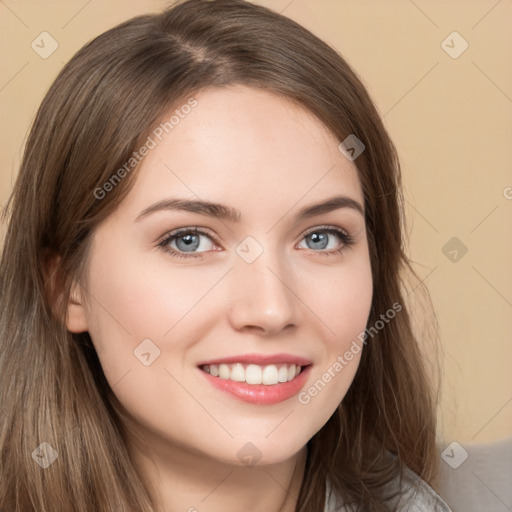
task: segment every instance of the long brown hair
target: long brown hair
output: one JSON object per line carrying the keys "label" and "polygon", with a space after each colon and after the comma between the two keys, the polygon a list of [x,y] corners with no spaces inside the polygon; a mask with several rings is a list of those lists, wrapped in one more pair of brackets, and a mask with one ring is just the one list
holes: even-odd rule
{"label": "long brown hair", "polygon": [[[130,158],[166,110],[185,102],[201,89],[239,83],[267,90],[297,103],[318,117],[341,142],[354,133],[367,147],[355,161],[363,191],[374,291],[368,326],[373,326],[392,305],[399,302],[403,310],[366,344],[355,379],[339,407],[322,429],[309,441],[306,468],[296,510],[302,512],[323,512],[327,479],[338,496],[358,510],[384,511],[387,483],[400,476],[405,465],[433,485],[437,462],[435,417],[439,382],[429,375],[437,363],[435,350],[424,348],[429,332],[422,333],[421,344],[413,329],[407,301],[425,288],[417,282],[413,291],[406,276],[415,276],[407,257],[399,162],[393,145],[362,82],[336,51],[293,21],[266,8],[240,0],[181,0],[161,13],[136,17],[98,36],[79,51],[62,70],[42,102],[28,138],[20,170],[4,216],[9,219],[0,268],[0,509],[6,512],[70,510],[78,512],[124,510],[155,511],[141,474],[130,458],[124,440],[122,408],[105,379],[88,333],[72,334],[65,328],[65,306],[70,296],[71,281],[82,277],[92,233],[97,225],[116,208],[133,185],[137,170],[127,173],[100,199],[97,193]],[[44,469],[34,462],[40,443],[48,443],[58,455],[58,462]],[[58,261],[56,269],[48,263]]]}

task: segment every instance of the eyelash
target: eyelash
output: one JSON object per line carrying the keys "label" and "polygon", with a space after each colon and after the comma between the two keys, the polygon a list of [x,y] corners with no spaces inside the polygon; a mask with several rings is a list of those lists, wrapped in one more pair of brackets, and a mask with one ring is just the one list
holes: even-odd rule
{"label": "eyelash", "polygon": [[[169,253],[173,256],[179,258],[193,258],[202,257],[203,252],[197,253],[186,253],[178,251],[167,246],[173,241],[183,235],[188,234],[203,235],[209,238],[219,245],[219,240],[210,233],[197,228],[181,228],[165,235],[163,239],[158,243],[158,247]],[[334,226],[325,225],[319,226],[307,231],[303,236],[304,238],[311,234],[319,232],[337,235],[343,243],[342,248],[327,251],[323,250],[319,251],[312,251],[319,255],[324,256],[330,256],[336,254],[341,254],[342,250],[353,245],[355,241],[347,232]]]}

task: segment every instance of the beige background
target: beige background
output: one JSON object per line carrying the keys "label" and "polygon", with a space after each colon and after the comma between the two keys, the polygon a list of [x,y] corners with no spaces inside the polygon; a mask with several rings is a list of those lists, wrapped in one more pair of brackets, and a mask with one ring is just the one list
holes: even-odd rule
{"label": "beige background", "polygon": [[[346,0],[256,0],[299,22],[338,49],[365,81],[398,148],[403,168],[411,238],[411,256],[430,290],[439,319],[444,350],[444,385],[440,421],[444,442],[488,442],[512,436],[512,273],[509,266],[512,259],[511,215],[512,211],[512,30],[512,3],[508,0],[469,0],[465,1],[405,0],[350,1]],[[45,1],[27,0],[0,0],[0,41],[2,47],[0,81],[1,134],[0,205],[5,204],[15,178],[26,133],[42,97],[60,69],[82,45],[101,32],[134,15],[162,9],[166,2],[160,0],[126,1],[75,0]],[[60,46],[48,59],[42,59],[30,46],[43,30],[51,34]],[[470,46],[457,58],[450,57],[441,44],[455,30]],[[450,36],[443,46],[453,53],[461,49],[464,41]],[[441,250],[452,237],[457,237],[459,246]],[[464,256],[460,251],[460,242],[469,249]],[[452,262],[445,254],[461,259]]]}

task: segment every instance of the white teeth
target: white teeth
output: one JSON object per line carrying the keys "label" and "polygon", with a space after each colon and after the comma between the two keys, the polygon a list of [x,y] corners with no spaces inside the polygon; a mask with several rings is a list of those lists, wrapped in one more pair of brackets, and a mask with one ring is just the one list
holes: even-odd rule
{"label": "white teeth", "polygon": [[245,381],[250,384],[262,384],[262,370],[260,366],[253,364],[247,366],[245,373]]}
{"label": "white teeth", "polygon": [[245,381],[246,375],[243,367],[242,364],[238,363],[238,364],[233,365],[230,375],[230,380],[241,382]]}
{"label": "white teeth", "polygon": [[278,381],[281,382],[287,382],[288,380],[288,370],[287,366],[283,366],[279,369],[278,374]]}
{"label": "white teeth", "polygon": [[230,375],[230,370],[229,366],[225,364],[221,364],[219,367],[219,377],[222,379],[229,379]]}
{"label": "white teeth", "polygon": [[245,366],[241,363],[233,364],[221,364],[203,365],[201,369],[212,376],[239,382],[246,382],[249,384],[256,384],[273,385],[289,381],[296,377],[301,371],[301,366],[293,364],[273,365],[260,366],[255,364],[250,364]]}
{"label": "white teeth", "polygon": [[271,365],[264,367],[262,374],[262,383],[266,385],[273,385],[278,383],[278,370],[276,366],[274,365]]}

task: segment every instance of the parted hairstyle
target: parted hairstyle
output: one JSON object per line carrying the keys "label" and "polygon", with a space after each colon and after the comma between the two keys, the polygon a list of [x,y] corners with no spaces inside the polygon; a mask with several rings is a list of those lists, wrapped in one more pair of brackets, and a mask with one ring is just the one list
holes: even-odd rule
{"label": "parted hairstyle", "polygon": [[[366,89],[344,58],[335,50],[293,20],[266,8],[241,0],[179,0],[160,13],[137,16],[99,35],[79,50],[60,72],[41,104],[28,136],[18,176],[2,218],[7,225],[0,266],[0,509],[4,512],[72,512],[156,511],[144,479],[128,453],[123,419],[125,411],[109,387],[88,333],[71,333],[66,329],[65,316],[73,279],[81,280],[95,226],[113,212],[134,184],[138,168],[128,173],[103,198],[96,193],[127,162],[164,113],[204,88],[241,84],[269,91],[312,112],[341,142],[352,133],[365,144],[365,150],[354,160],[364,196],[365,218],[374,288],[368,326],[373,326],[394,303],[402,304],[402,310],[366,343],[354,381],[333,415],[309,442],[305,473],[296,508],[296,512],[323,512],[327,480],[335,493],[356,510],[374,512],[387,510],[388,485],[406,466],[434,487],[437,469],[436,413],[439,397],[438,350],[429,329],[415,329],[410,298],[424,295],[429,305],[428,291],[417,278],[408,256],[401,174],[397,152]],[[58,460],[45,469],[33,461],[33,451],[44,441],[58,452]],[[49,263],[58,256],[59,265],[51,273]]]}

